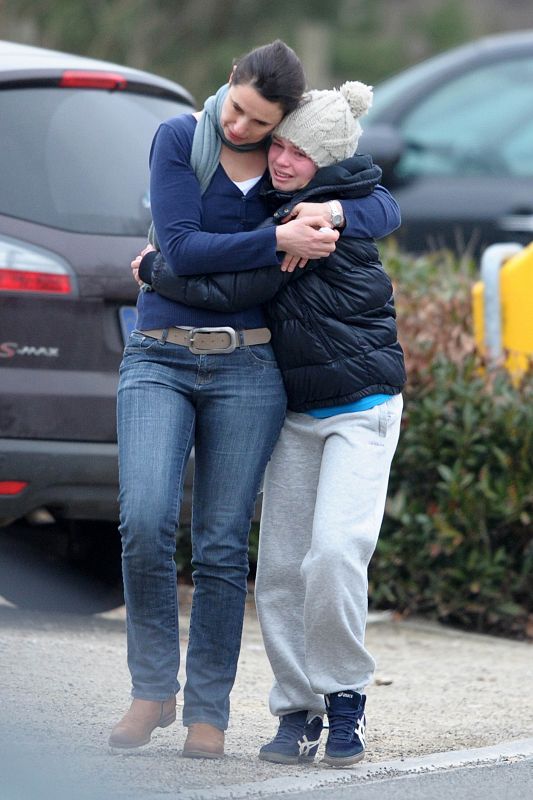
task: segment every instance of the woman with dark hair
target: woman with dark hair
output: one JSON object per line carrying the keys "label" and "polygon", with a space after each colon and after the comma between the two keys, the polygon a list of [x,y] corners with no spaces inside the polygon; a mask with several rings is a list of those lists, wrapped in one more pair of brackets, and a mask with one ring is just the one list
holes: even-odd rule
{"label": "woman with dark hair", "polygon": [[[118,390],[118,428],[124,587],[127,613],[128,664],[132,678],[133,705],[111,733],[110,746],[128,750],[148,743],[153,730],[175,721],[179,646],[178,613],[174,551],[184,471],[193,444],[195,449],[192,525],[193,594],[184,693],[183,724],[189,728],[182,755],[189,757],[221,758],[229,715],[229,696],[235,678],[247,588],[249,527],[260,482],[285,418],[286,396],[260,305],[236,312],[215,312],[169,300],[154,292],[139,293],[138,324],[125,349]],[[268,213],[259,187],[267,167],[266,143],[272,130],[298,102],[306,83],[299,60],[291,49],[278,41],[251,52],[234,65],[228,84],[207,100],[201,114],[179,116],[159,126],[150,154],[152,215],[160,252],[176,275],[241,271],[277,263],[290,272],[300,260],[325,257],[334,251],[338,230],[319,230],[332,220],[329,203],[301,204],[291,211],[294,219],[281,226],[255,229]],[[388,193],[375,191],[366,199],[336,203],[346,229],[355,229],[359,235],[381,236],[398,226],[398,208]]]}

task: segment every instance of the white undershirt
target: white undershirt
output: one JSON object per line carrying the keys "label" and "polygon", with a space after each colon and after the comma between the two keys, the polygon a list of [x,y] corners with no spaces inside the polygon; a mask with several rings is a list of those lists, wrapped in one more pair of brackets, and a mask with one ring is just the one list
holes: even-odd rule
{"label": "white undershirt", "polygon": [[243,181],[233,181],[234,183],[245,196],[250,190],[262,177],[262,175]]}

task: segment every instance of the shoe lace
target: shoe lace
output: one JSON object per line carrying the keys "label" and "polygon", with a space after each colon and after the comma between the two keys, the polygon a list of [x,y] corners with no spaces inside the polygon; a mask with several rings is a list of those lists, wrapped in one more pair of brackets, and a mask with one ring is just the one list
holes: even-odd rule
{"label": "shoe lace", "polygon": [[351,739],[353,735],[355,727],[359,718],[358,714],[351,711],[343,711],[339,710],[329,717],[329,729],[330,735],[338,739]]}

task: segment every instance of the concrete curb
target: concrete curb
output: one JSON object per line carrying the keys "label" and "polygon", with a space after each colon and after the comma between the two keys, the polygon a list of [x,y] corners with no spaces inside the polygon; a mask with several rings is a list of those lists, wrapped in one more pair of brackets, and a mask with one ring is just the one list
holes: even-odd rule
{"label": "concrete curb", "polygon": [[[276,794],[282,795],[338,786],[345,786],[356,783],[389,779],[402,774],[426,773],[470,766],[478,766],[533,757],[533,738],[502,743],[484,748],[437,753],[421,757],[387,761],[349,769],[337,769],[325,768],[320,774],[304,775],[300,777],[281,777],[259,782],[251,782],[217,788],[195,789],[179,794],[180,800],[239,800],[243,798],[259,798]],[[155,800],[164,795],[156,795],[151,798]]]}

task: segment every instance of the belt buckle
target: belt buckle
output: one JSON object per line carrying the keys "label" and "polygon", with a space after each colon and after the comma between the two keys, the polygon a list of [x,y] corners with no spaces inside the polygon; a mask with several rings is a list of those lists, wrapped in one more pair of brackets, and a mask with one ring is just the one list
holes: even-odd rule
{"label": "belt buckle", "polygon": [[[228,327],[200,327],[190,329],[189,350],[194,354],[208,354],[231,353],[237,348],[237,334],[234,328]],[[196,335],[202,333],[224,333],[228,334],[230,340],[227,347],[221,348],[204,349],[195,347],[194,341]]]}

